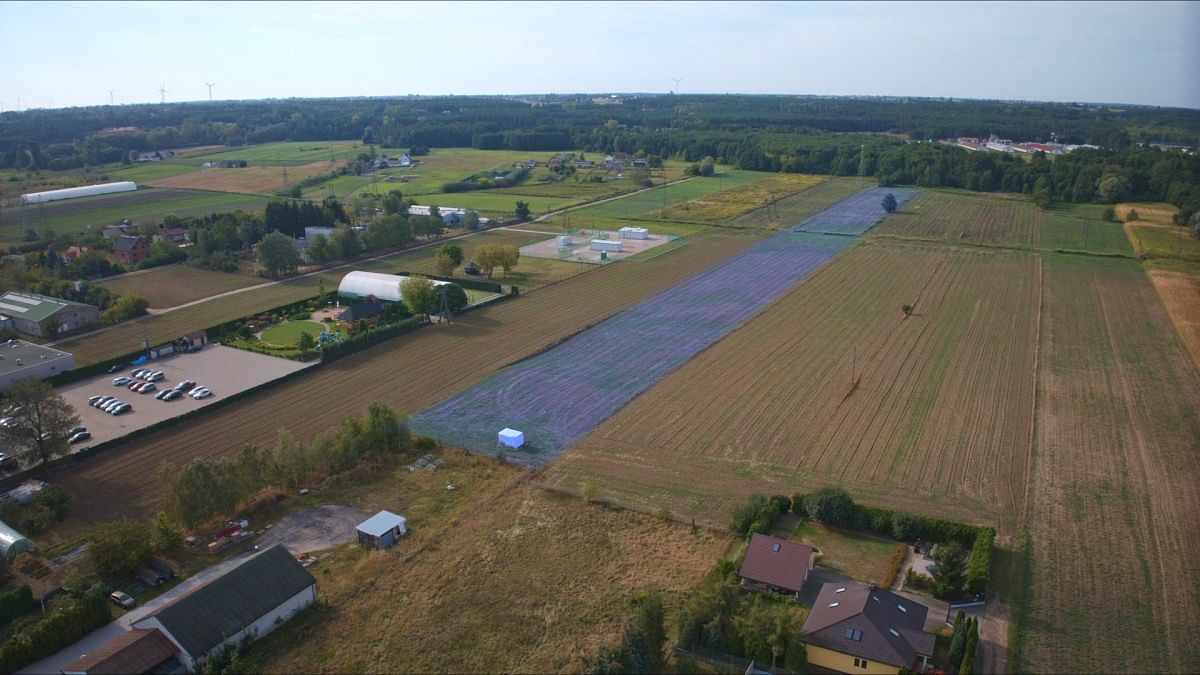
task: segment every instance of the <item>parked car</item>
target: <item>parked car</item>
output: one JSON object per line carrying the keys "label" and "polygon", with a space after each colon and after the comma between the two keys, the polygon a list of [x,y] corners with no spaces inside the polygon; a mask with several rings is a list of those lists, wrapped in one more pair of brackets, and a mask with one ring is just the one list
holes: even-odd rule
{"label": "parked car", "polygon": [[167,390],[165,396],[163,400],[168,401],[173,401],[180,398],[184,396],[183,392],[179,390]]}
{"label": "parked car", "polygon": [[73,444],[79,442],[86,440],[92,437],[89,432],[85,430],[74,434],[69,437],[69,443]]}
{"label": "parked car", "polygon": [[134,380],[128,377],[122,376],[120,377],[114,378],[112,382],[114,386],[126,386]]}
{"label": "parked car", "polygon": [[152,382],[146,382],[137,391],[138,393],[143,394],[151,393],[157,389],[156,385]]}
{"label": "parked car", "polygon": [[5,453],[0,453],[0,470],[5,470],[5,471],[17,469],[20,463],[16,457]]}
{"label": "parked car", "polygon": [[157,382],[163,380],[166,376],[160,371],[155,371],[146,376],[146,381],[151,382]]}
{"label": "parked car", "polygon": [[144,583],[148,585],[155,586],[160,585],[165,579],[156,572],[146,567],[140,567],[133,571],[135,576]]}
{"label": "parked car", "polygon": [[127,403],[123,403],[111,411],[114,416],[123,414],[132,410],[132,406]]}
{"label": "parked car", "polygon": [[148,561],[147,566],[160,575],[168,579],[176,577],[176,572],[165,562],[156,558],[152,558]]}
{"label": "parked car", "polygon": [[115,398],[100,406],[100,408],[102,411],[110,413],[118,406],[124,403],[120,400]]}
{"label": "parked car", "polygon": [[69,436],[85,431],[87,431],[86,427],[80,426],[76,426],[68,431],[67,434]]}
{"label": "parked car", "polygon": [[196,400],[201,400],[212,396],[212,391],[206,388],[201,388],[201,389],[191,394],[191,397]]}
{"label": "parked car", "polygon": [[9,428],[15,426],[16,422],[15,418],[9,417],[0,418],[0,427]]}
{"label": "parked car", "polygon": [[135,379],[141,379],[145,373],[149,372],[149,369],[140,368],[132,371],[130,376]]}
{"label": "parked car", "polygon": [[87,401],[89,405],[94,405],[99,399],[103,398],[103,395],[95,395],[88,398]]}
{"label": "parked car", "polygon": [[116,364],[108,369],[108,374],[113,374],[121,370],[122,368],[121,364]]}
{"label": "parked car", "polygon": [[188,391],[188,395],[190,396],[195,394],[202,390],[206,389],[206,387],[201,386],[197,386]]}
{"label": "parked car", "polygon": [[197,386],[197,381],[186,379],[176,384],[173,388],[181,391],[185,390],[189,390]]}
{"label": "parked car", "polygon": [[117,399],[115,396],[102,396],[91,402],[91,406],[98,408],[102,408],[109,403]]}
{"label": "parked car", "polygon": [[130,596],[124,592],[120,591],[113,591],[108,597],[110,601],[119,606],[126,609],[132,608],[136,605],[136,601]]}
{"label": "parked car", "polygon": [[174,390],[169,389],[165,389],[160,391],[153,397],[157,400],[164,400],[167,394]]}

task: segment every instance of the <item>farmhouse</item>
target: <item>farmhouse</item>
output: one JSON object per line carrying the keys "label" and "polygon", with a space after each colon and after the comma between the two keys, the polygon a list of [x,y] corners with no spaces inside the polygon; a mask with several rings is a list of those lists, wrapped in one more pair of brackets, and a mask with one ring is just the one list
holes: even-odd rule
{"label": "farmhouse", "polygon": [[45,337],[74,330],[99,321],[99,309],[94,306],[58,298],[31,293],[11,291],[0,296],[0,312],[11,319],[13,328],[19,332],[40,337]]}
{"label": "farmhouse", "polygon": [[924,631],[928,607],[873,585],[828,583],[823,585],[803,628],[808,644],[807,650],[809,663],[834,672],[847,673],[896,673],[904,670],[923,672],[933,653],[935,636]]}
{"label": "farmhouse", "polygon": [[739,576],[744,586],[767,589],[782,593],[798,596],[813,566],[812,557],[814,549],[810,546],[762,534],[754,534],[749,543],[744,561],[739,571]]}
{"label": "farmhouse", "polygon": [[188,231],[184,228],[174,227],[172,228],[164,228],[154,235],[154,241],[164,241],[180,245],[185,244],[189,242],[189,236]]}
{"label": "farmhouse", "polygon": [[114,242],[113,251],[114,257],[120,262],[128,264],[136,264],[142,261],[149,253],[149,247],[144,238],[137,236],[122,235]]}
{"label": "farmhouse", "polygon": [[[358,271],[353,271],[344,276],[338,288],[338,296],[360,299],[365,299],[372,296],[379,301],[392,302],[402,302],[400,291],[400,284],[408,278],[407,276]],[[452,282],[431,280],[435,286],[445,285]]]}
{"label": "farmhouse", "polygon": [[383,510],[357,526],[356,530],[359,543],[374,548],[383,549],[390,548],[401,537],[407,533],[405,517]]}
{"label": "farmhouse", "polygon": [[63,675],[88,675],[164,673],[177,671],[181,666],[176,660],[176,649],[174,644],[157,629],[134,629],[123,633],[95,651],[85,655],[63,667]]}
{"label": "farmhouse", "polygon": [[6,391],[19,380],[29,378],[43,379],[74,369],[74,358],[72,354],[21,340],[12,339],[0,344],[0,392]]}
{"label": "farmhouse", "polygon": [[246,636],[261,637],[316,600],[316,580],[280,543],[255,555],[222,576],[132,624],[134,629],[158,629],[175,645],[175,656],[189,671],[196,672],[207,655],[227,645],[238,645]]}

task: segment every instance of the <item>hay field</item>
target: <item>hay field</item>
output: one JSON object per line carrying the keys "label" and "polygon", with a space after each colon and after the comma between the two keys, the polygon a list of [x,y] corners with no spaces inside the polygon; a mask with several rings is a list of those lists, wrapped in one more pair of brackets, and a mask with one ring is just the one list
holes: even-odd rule
{"label": "hay field", "polygon": [[[357,140],[337,140],[335,141],[290,141],[231,148],[223,146],[213,146],[214,152],[188,154],[188,158],[193,159],[193,164],[211,161],[216,162],[227,160],[245,160],[253,166],[303,165],[316,162],[343,161],[354,159],[362,152],[368,149]],[[389,151],[394,155],[401,151]]]}
{"label": "hay field", "polygon": [[173,265],[102,281],[98,284],[117,294],[133,293],[147,299],[152,309],[163,309],[238,289],[265,283],[269,280],[242,274],[218,272],[187,265]]}
{"label": "hay field", "polygon": [[[137,350],[144,332],[152,344],[169,341],[189,332],[317,295],[322,279],[327,290],[335,290],[345,274],[353,270],[384,272],[408,271],[434,272],[433,259],[440,242],[430,246],[404,251],[378,260],[353,264],[305,277],[291,279],[172,311],[120,323],[97,332],[65,340],[57,346],[74,354],[79,366],[111,358]],[[531,288],[569,276],[591,266],[561,261],[522,261],[506,279],[501,271],[495,280]],[[476,246],[487,243],[522,245],[545,237],[541,235],[493,229],[458,240],[469,256]]]}
{"label": "hay field", "polygon": [[[666,378],[599,427],[546,471],[548,484],[572,491],[589,482],[604,496],[652,509],[662,507],[720,525],[734,502],[750,491],[785,494],[840,483],[865,500],[929,514],[942,514],[1012,529],[1021,499],[1033,397],[1033,351],[1027,347],[1035,341],[1038,281],[1036,256],[1021,252],[985,252],[895,243],[868,243],[851,249],[746,324]],[[901,303],[913,303],[916,311],[907,318],[900,312]],[[851,365],[855,366],[859,385],[852,389]]]}
{"label": "hay field", "polygon": [[1200,370],[1200,270],[1185,271],[1148,269],[1147,273],[1171,319],[1198,370]]}
{"label": "hay field", "polygon": [[148,184],[154,187],[252,194],[272,193],[283,188],[285,170],[289,184],[309,177],[335,170],[339,165],[328,161],[319,161],[311,163],[287,167],[281,166],[251,166],[243,168],[215,168],[201,169],[187,173],[149,181]]}
{"label": "hay field", "polygon": [[[319,596],[329,609],[291,621],[255,646],[249,657],[261,672],[343,673],[348,672],[580,672],[583,659],[603,644],[617,642],[634,593],[648,588],[662,591],[670,615],[684,593],[697,583],[730,544],[730,537],[702,530],[694,536],[686,525],[628,511],[617,512],[520,483],[518,472],[483,460],[447,453],[449,463],[435,472],[399,470],[363,492],[360,504],[403,512],[409,519],[410,534],[389,552],[368,552],[354,546],[343,547],[320,562]],[[457,486],[453,493],[443,489],[448,482]]]}
{"label": "hay field", "polygon": [[1028,519],[1032,541],[1029,597],[1033,607],[1025,625],[1023,667],[1049,672],[1195,672],[1200,666],[1200,568],[1194,552],[1200,547],[1200,455],[1196,453],[1200,430],[1200,380],[1140,266],[1134,261],[1046,255],[1036,442],[1032,456]]}
{"label": "hay field", "polygon": [[829,177],[800,174],[779,174],[668,206],[662,210],[662,216],[672,220],[718,224],[725,223],[751,211],[804,191],[827,181]]}
{"label": "hay field", "polygon": [[[1127,202],[1115,204],[1115,210],[1118,217],[1122,222],[1132,222],[1147,221],[1161,224],[1172,225],[1174,216],[1179,212],[1179,208],[1172,204],[1160,202]],[[1137,210],[1139,221],[1128,221],[1129,215],[1132,210]]]}
{"label": "hay field", "polygon": [[859,182],[857,178],[834,177],[793,195],[781,199],[772,205],[759,208],[743,214],[723,224],[735,227],[764,227],[772,229],[781,229],[795,225],[841,199],[847,198],[866,188],[875,187],[874,180]]}
{"label": "hay field", "polygon": [[1200,263],[1200,241],[1191,236],[1187,228],[1172,225],[1142,224],[1138,221],[1125,223],[1124,228],[1133,247],[1140,258],[1169,258]]}
{"label": "hay field", "polygon": [[[698,237],[688,245],[647,263],[607,265],[549,287],[460,316],[451,324],[425,328],[317,370],[302,378],[243,400],[237,404],[74,465],[65,480],[76,504],[75,511],[103,521],[122,514],[152,515],[157,498],[156,469],[165,461],[183,463],[194,457],[223,455],[235,451],[246,443],[271,444],[278,430],[286,427],[302,438],[332,427],[350,415],[360,414],[372,401],[383,401],[402,411],[420,410],[478,382],[497,370],[544,349],[634,303],[714,265],[753,244],[758,238],[742,235]],[[206,304],[163,315],[162,319],[204,308]],[[219,320],[210,307],[203,326]],[[135,321],[127,339],[141,339]],[[593,302],[598,297],[608,298],[608,302]]]}

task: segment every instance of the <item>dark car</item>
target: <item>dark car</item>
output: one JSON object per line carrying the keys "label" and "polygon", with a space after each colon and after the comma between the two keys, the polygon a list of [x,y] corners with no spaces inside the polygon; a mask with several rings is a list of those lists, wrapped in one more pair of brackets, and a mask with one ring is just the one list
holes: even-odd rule
{"label": "dark car", "polygon": [[162,584],[165,580],[165,578],[157,572],[147,567],[139,567],[134,572],[135,576],[144,583],[151,586],[156,586]]}
{"label": "dark car", "polygon": [[122,364],[118,364],[113,366],[108,369],[107,373],[112,374],[117,372],[121,370],[122,368]]}
{"label": "dark car", "polygon": [[147,564],[148,567],[161,576],[168,579],[176,577],[176,572],[166,563],[156,558],[151,558]]}
{"label": "dark car", "polygon": [[4,453],[0,453],[0,470],[4,470],[7,471],[16,469],[19,465],[19,460],[14,456]]}

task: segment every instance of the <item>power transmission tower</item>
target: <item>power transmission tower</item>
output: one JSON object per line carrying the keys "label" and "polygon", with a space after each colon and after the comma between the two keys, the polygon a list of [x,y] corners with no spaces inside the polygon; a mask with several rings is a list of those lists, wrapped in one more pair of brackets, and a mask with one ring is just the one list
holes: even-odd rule
{"label": "power transmission tower", "polygon": [[856,187],[860,187],[865,175],[866,158],[865,151],[865,143],[860,146],[860,161],[857,180]]}

